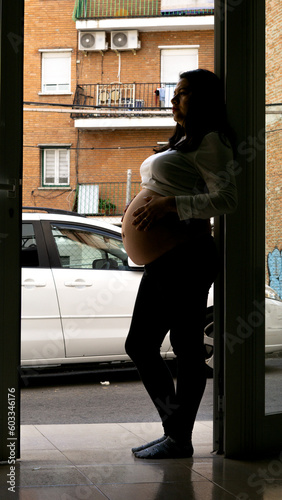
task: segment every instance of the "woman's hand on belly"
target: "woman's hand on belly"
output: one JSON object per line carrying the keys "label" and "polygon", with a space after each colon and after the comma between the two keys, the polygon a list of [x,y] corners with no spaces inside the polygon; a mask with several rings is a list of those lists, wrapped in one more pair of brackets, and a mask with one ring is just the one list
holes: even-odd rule
{"label": "woman's hand on belly", "polygon": [[135,210],[132,215],[134,219],[132,223],[136,229],[142,231],[146,231],[150,229],[154,224],[160,221],[166,214],[171,213],[177,213],[175,198],[174,196],[170,196],[166,197],[156,194],[144,197],[146,203]]}

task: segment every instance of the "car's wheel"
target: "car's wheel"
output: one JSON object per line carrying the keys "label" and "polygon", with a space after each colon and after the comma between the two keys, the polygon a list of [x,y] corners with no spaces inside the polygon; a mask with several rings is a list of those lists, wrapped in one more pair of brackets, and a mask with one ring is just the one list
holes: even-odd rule
{"label": "car's wheel", "polygon": [[207,376],[209,377],[213,377],[213,361],[214,339],[214,325],[213,318],[212,314],[211,314],[207,316],[207,320],[206,325],[204,331],[204,335],[205,355],[207,372]]}

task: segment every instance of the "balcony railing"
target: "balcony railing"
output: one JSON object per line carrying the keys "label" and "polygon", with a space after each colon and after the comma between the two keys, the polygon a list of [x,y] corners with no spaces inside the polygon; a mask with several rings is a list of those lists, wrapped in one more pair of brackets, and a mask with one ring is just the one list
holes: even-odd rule
{"label": "balcony railing", "polygon": [[101,18],[126,17],[152,17],[166,15],[166,16],[193,15],[213,15],[214,11],[214,4],[213,0],[191,0],[187,2],[186,0],[168,0],[83,0],[76,0],[73,15],[73,20],[97,19]]}
{"label": "balcony railing", "polygon": [[72,118],[91,117],[96,117],[153,116],[164,116],[171,115],[171,100],[173,96],[176,83],[126,83],[96,84],[81,84],[77,85],[73,103],[73,109]]}
{"label": "balcony railing", "polygon": [[140,181],[134,181],[133,183],[129,177],[126,182],[101,182],[90,184],[79,184],[77,187],[75,201],[73,209],[78,213],[90,216],[121,216],[127,203],[141,190]]}
{"label": "balcony railing", "polygon": [[81,19],[97,18],[118,17],[150,17],[160,15],[159,0],[76,0],[73,16],[74,20]]}

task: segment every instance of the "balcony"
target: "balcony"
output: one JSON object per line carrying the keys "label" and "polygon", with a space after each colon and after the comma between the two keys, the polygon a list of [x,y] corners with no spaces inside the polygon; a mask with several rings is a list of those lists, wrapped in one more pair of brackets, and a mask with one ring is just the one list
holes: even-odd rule
{"label": "balcony", "polygon": [[126,205],[140,190],[140,181],[131,182],[131,168],[125,174],[126,180],[118,182],[96,182],[92,184],[81,184],[77,185],[75,199],[73,207],[74,211],[89,217],[93,216],[98,217],[111,217],[112,222],[119,222]]}
{"label": "balcony", "polygon": [[126,128],[130,127],[141,128],[169,128],[174,126],[174,122],[171,110],[171,101],[176,83],[120,83],[102,84],[84,84],[77,85],[73,105],[72,117],[75,121],[76,128],[94,129],[117,128]]}
{"label": "balcony", "polygon": [[207,15],[213,15],[214,11],[214,1],[212,0],[162,0],[113,0],[109,2],[109,0],[76,0],[73,15],[74,20],[113,18],[116,17],[120,18],[129,17],[145,17],[168,16],[184,16]]}
{"label": "balcony", "polygon": [[138,29],[139,31],[196,30],[204,30],[213,29],[214,23],[214,0],[108,0],[76,0],[73,15],[73,19],[76,23],[77,30],[103,30],[108,31],[115,30]]}

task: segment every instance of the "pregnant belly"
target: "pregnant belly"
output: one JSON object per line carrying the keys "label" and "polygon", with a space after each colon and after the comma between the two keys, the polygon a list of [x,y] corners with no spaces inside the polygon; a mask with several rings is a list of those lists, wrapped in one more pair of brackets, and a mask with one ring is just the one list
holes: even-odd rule
{"label": "pregnant belly", "polygon": [[132,224],[134,218],[132,214],[138,208],[146,203],[144,197],[157,194],[147,189],[143,189],[133,200],[129,206],[124,216],[122,227],[123,244],[127,253],[134,263],[141,265],[147,264],[159,257],[185,239],[186,235],[180,222],[177,214],[169,214],[150,227],[148,231],[137,230]]}

